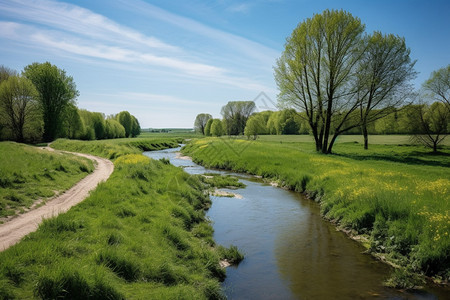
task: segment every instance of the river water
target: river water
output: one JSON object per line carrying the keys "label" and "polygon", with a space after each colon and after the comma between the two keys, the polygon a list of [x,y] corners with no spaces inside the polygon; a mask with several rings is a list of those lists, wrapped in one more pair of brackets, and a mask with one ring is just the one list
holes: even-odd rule
{"label": "river water", "polygon": [[243,198],[211,197],[213,203],[207,214],[213,223],[215,241],[223,246],[235,245],[244,253],[245,259],[236,267],[227,267],[227,277],[222,284],[228,299],[417,299],[449,299],[445,290],[429,286],[426,291],[412,293],[386,288],[382,284],[392,271],[390,267],[376,260],[371,256],[364,253],[363,247],[336,230],[334,226],[321,217],[318,204],[301,196],[301,194],[271,186],[252,176],[204,168],[177,154],[180,148],[143,153],[154,159],[168,158],[173,165],[181,167],[190,174],[217,173],[234,175],[247,186],[243,189],[231,190],[223,190],[239,194]]}

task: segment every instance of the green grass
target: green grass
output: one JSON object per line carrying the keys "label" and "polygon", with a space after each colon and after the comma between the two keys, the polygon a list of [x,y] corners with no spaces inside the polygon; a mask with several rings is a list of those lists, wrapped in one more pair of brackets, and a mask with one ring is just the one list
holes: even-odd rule
{"label": "green grass", "polygon": [[63,191],[68,189],[81,179],[94,170],[93,164],[90,160],[69,154],[51,152],[39,148],[12,142],[0,142],[0,157],[2,157],[0,168],[0,218],[3,217],[14,215],[26,208],[28,208],[39,199],[46,199],[53,196],[57,192]]}
{"label": "green grass", "polygon": [[255,174],[293,190],[306,193],[310,197],[321,203],[322,212],[326,218],[333,220],[356,234],[362,234],[368,237],[370,250],[379,254],[398,265],[407,266],[414,271],[448,280],[450,276],[450,199],[450,150],[447,146],[437,155],[430,154],[429,150],[420,146],[371,145],[369,151],[363,151],[361,143],[338,143],[335,148],[335,155],[323,155],[315,152],[313,142],[294,142],[299,137],[283,136],[276,138],[249,141],[241,139],[213,138],[194,140],[184,148],[183,153],[192,156],[195,162],[210,167],[226,169]]}
{"label": "green grass", "polygon": [[[369,149],[373,145],[408,145],[411,143],[410,136],[406,135],[369,135]],[[309,135],[261,135],[257,137],[259,141],[282,142],[296,142],[294,143],[302,142],[306,142],[311,143],[314,141],[313,136]],[[336,139],[336,144],[343,143],[358,142],[356,143],[363,144],[363,135],[341,135]],[[441,145],[450,146],[450,138],[446,138]]]}
{"label": "green grass", "polygon": [[0,254],[0,298],[27,299],[34,298],[53,299],[67,297],[74,299],[215,299],[223,297],[219,279],[224,279],[225,271],[218,265],[224,251],[215,248],[212,227],[205,218],[204,210],[211,204],[203,185],[197,176],[192,176],[169,164],[150,159],[140,154],[121,155],[115,162],[115,169],[108,181],[102,183],[81,203],[65,213],[42,223],[37,231],[29,235],[19,243]]}
{"label": "green grass", "polygon": [[117,139],[104,140],[84,141],[77,140],[59,139],[52,143],[51,147],[58,149],[75,152],[79,152],[92,154],[106,158],[113,159],[126,154],[137,154],[143,151],[161,150],[162,149],[177,147],[179,143],[183,142],[183,137],[173,137],[167,138],[167,134],[163,135],[162,134],[158,136]]}

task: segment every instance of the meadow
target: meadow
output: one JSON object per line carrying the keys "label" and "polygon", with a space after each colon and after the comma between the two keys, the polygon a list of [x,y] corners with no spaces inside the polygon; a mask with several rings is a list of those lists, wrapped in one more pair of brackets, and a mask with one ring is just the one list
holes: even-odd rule
{"label": "meadow", "polygon": [[[334,155],[325,155],[316,153],[313,143],[306,141],[307,136],[263,136],[257,141],[232,138],[207,138],[194,140],[183,148],[183,153],[192,157],[198,163],[208,167],[226,169],[258,175],[281,186],[303,193],[321,204],[321,210],[325,218],[329,219],[364,243],[368,250],[384,260],[396,265],[405,267],[407,272],[413,272],[435,277],[435,281],[447,281],[450,277],[450,199],[450,149],[447,145],[437,154],[431,154],[429,149],[420,146],[408,145],[388,139],[386,144],[369,145],[369,150],[364,151],[362,145],[354,141],[345,142],[349,137],[343,136],[335,147]],[[397,141],[400,137],[393,137]]]}
{"label": "meadow", "polygon": [[81,179],[93,171],[94,167],[92,162],[88,159],[64,153],[51,152],[37,147],[20,144],[13,142],[0,142],[0,156],[2,160],[0,167],[0,219],[9,216],[15,215],[29,208],[38,200],[44,201],[58,193],[68,189]]}
{"label": "meadow", "polygon": [[[171,145],[171,141],[161,141],[132,139],[120,141],[94,141],[86,142],[59,140],[54,143],[60,149],[85,152],[108,157],[115,152],[115,170],[109,179],[98,186],[87,199],[64,214],[44,221],[37,231],[27,236],[19,243],[0,253],[0,299],[28,299],[32,298],[53,299],[64,297],[75,299],[218,299],[223,298],[220,282],[225,276],[225,270],[218,265],[221,259],[238,262],[242,258],[235,247],[225,248],[215,245],[213,238],[213,230],[204,213],[211,203],[206,190],[210,187],[202,182],[198,176],[192,176],[164,161],[151,160],[130,145],[165,147]],[[101,150],[99,144],[108,150]]]}

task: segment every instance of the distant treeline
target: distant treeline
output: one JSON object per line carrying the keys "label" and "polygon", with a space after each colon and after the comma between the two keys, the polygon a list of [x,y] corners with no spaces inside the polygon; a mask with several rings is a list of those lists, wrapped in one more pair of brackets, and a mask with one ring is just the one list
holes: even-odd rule
{"label": "distant treeline", "polygon": [[47,63],[34,63],[25,67],[21,74],[16,71],[0,65],[0,140],[11,140],[19,142],[49,142],[59,138],[81,139],[86,140],[121,138],[128,137],[134,137],[140,134],[140,126],[138,120],[126,110],[116,114],[107,116],[99,112],[91,112],[83,109],[79,109],[76,105],[76,99],[79,94],[72,77],[67,75],[65,71],[60,69],[57,66]]}

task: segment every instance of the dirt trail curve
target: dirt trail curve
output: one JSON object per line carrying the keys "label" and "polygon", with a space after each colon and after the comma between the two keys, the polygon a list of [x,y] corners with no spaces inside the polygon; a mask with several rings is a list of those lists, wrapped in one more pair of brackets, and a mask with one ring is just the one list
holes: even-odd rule
{"label": "dirt trail curve", "polygon": [[[67,152],[90,159],[96,162],[96,167],[94,171],[76,184],[71,188],[60,195],[48,200],[46,204],[38,208],[31,210],[12,219],[0,225],[0,252],[19,242],[23,237],[37,229],[42,220],[55,216],[68,210],[73,206],[81,202],[88,196],[90,191],[96,188],[99,183],[107,180],[114,170],[114,166],[112,162],[106,159],[86,154]],[[45,147],[48,150],[53,151],[53,148]]]}

